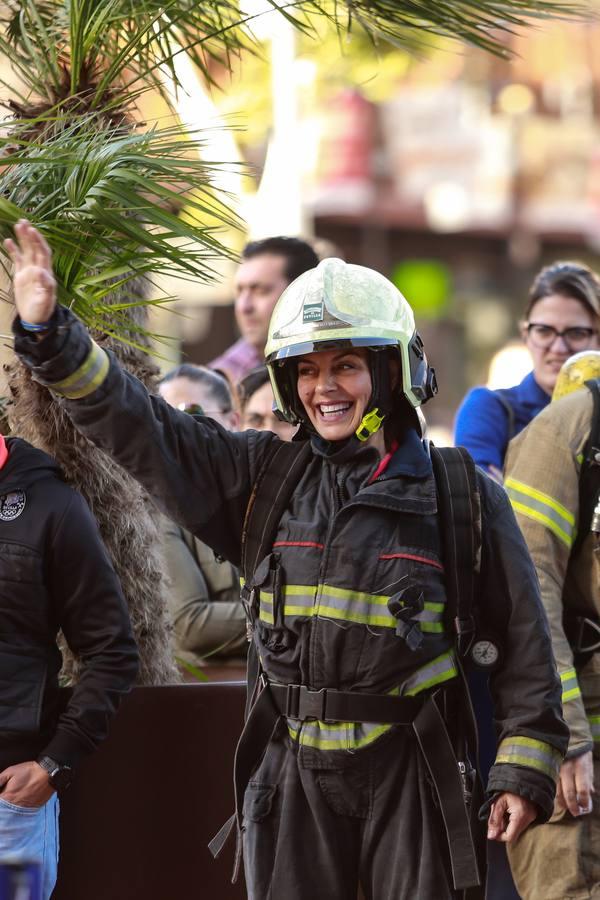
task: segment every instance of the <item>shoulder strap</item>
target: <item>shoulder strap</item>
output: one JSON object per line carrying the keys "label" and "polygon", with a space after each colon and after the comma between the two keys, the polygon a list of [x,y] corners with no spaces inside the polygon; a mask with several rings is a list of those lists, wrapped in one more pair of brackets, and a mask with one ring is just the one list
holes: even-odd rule
{"label": "shoulder strap", "polygon": [[600,380],[596,379],[585,382],[587,387],[591,391],[593,399],[593,409],[590,433],[584,449],[583,458],[579,482],[579,513],[576,536],[571,553],[574,558],[584,540],[589,533],[594,509],[597,503],[600,489],[600,459],[595,458],[600,455]]}
{"label": "shoulder strap", "polygon": [[[253,487],[247,508],[242,532],[241,567],[245,582],[241,597],[251,584],[254,573],[259,563],[271,549],[278,525],[305,468],[311,453],[310,441],[278,443],[261,468]],[[260,662],[254,640],[250,640],[248,649],[247,664],[247,688],[245,717],[247,718],[256,698],[260,671]]]}
{"label": "shoulder strap", "polygon": [[493,392],[500,402],[506,412],[508,421],[507,438],[507,445],[515,435],[515,411],[508,397],[508,393],[506,389],[497,389]]}
{"label": "shoulder strap", "polygon": [[309,440],[301,442],[280,442],[263,464],[254,484],[247,508],[242,533],[241,566],[245,581],[250,580],[258,564],[270,550],[277,526],[304,471],[311,452]]}
{"label": "shoulder strap", "polygon": [[452,623],[457,636],[457,648],[461,658],[467,655],[475,634],[475,622],[473,614],[474,600],[475,574],[479,567],[481,543],[481,513],[474,461],[464,448],[437,448],[431,445],[431,455],[437,490],[440,526],[447,591],[448,618]]}

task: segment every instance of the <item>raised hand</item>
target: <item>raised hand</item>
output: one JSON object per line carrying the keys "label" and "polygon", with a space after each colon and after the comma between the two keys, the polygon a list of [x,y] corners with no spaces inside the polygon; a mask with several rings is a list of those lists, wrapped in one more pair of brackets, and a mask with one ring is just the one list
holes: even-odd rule
{"label": "raised hand", "polygon": [[29,323],[37,325],[48,322],[56,308],[56,282],[52,267],[51,251],[46,241],[40,232],[26,220],[22,219],[14,227],[16,241],[10,239],[4,240],[4,245],[14,264],[13,282],[15,305],[20,318]]}

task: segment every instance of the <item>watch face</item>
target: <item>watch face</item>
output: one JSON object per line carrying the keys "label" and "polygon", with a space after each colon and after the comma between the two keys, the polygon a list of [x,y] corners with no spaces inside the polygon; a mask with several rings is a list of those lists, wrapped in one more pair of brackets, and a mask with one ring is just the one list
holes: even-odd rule
{"label": "watch face", "polygon": [[71,784],[72,775],[70,767],[64,766],[59,766],[49,776],[50,783],[58,790],[66,790]]}
{"label": "watch face", "polygon": [[485,668],[489,668],[493,666],[498,662],[499,656],[499,649],[493,641],[486,639],[480,639],[475,642],[471,649],[471,656],[474,663],[479,666]]}

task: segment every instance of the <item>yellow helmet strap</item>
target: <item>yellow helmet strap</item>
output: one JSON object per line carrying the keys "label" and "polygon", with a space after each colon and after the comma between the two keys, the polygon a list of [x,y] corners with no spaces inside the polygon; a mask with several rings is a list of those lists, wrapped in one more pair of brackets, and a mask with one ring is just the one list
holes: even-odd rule
{"label": "yellow helmet strap", "polygon": [[359,441],[363,442],[365,441],[379,430],[383,423],[385,418],[385,414],[381,414],[379,408],[375,408],[364,416],[355,434]]}

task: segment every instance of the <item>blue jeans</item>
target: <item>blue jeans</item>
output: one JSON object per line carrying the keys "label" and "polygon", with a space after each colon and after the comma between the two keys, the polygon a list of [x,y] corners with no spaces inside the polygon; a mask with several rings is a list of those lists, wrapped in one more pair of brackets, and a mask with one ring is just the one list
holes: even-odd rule
{"label": "blue jeans", "polygon": [[28,808],[16,806],[3,799],[0,794],[0,861],[23,861],[40,863],[42,869],[42,900],[49,900],[56,882],[59,847],[58,819],[59,807],[58,800],[55,793],[44,806],[36,808]]}

